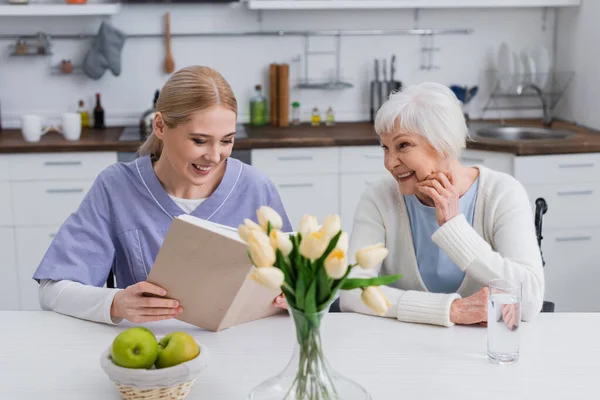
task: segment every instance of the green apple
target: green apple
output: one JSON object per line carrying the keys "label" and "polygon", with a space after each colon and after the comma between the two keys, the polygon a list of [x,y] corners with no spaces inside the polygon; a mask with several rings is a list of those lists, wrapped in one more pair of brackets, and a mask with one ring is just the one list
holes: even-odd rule
{"label": "green apple", "polygon": [[200,349],[194,338],[185,332],[173,332],[168,334],[160,340],[158,344],[159,350],[155,365],[158,368],[166,368],[174,366],[195,358],[200,353]]}
{"label": "green apple", "polygon": [[139,369],[148,369],[152,367],[156,360],[158,352],[158,344],[155,335],[148,329],[144,327],[134,327],[126,330],[117,335],[113,341],[111,354],[113,362],[121,367]]}

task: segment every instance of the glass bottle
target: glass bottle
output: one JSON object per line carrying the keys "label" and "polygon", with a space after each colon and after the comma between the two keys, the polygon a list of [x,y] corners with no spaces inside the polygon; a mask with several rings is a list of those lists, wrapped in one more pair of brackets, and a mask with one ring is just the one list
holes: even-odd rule
{"label": "glass bottle", "polygon": [[292,125],[293,125],[297,126],[301,124],[300,115],[300,103],[296,101],[292,103]]}
{"label": "glass bottle", "polygon": [[328,126],[332,126],[335,125],[335,119],[332,107],[329,107],[326,114],[326,120],[325,124]]}
{"label": "glass bottle", "polygon": [[319,126],[321,121],[321,120],[318,108],[316,107],[314,107],[312,111],[311,122],[312,126]]}
{"label": "glass bottle", "polygon": [[85,109],[83,100],[79,100],[79,105],[77,111],[80,114],[81,118],[81,124],[82,128],[88,128],[89,126],[89,114],[87,110]]}
{"label": "glass bottle", "polygon": [[250,99],[250,124],[256,126],[261,126],[267,124],[267,101],[266,97],[261,94],[262,86],[259,84],[255,86],[255,92],[254,96]]}
{"label": "glass bottle", "polygon": [[100,93],[96,93],[96,105],[94,109],[94,129],[101,129],[105,128],[104,111],[103,106],[102,108],[100,97]]}

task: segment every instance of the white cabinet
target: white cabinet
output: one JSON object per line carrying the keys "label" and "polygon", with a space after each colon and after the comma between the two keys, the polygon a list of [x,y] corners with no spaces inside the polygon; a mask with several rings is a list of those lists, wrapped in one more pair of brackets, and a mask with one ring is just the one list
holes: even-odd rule
{"label": "white cabinet", "polygon": [[273,176],[271,178],[277,188],[294,230],[296,230],[301,219],[304,214],[310,214],[315,216],[321,224],[328,214],[338,214],[338,203],[339,187],[337,175],[296,175],[292,176]]}
{"label": "white cabinet", "polygon": [[600,279],[600,229],[578,229],[544,230],[543,234],[544,238],[542,244],[543,255],[547,262],[545,268],[546,287],[545,300],[554,302],[556,312],[600,312],[600,293],[598,286]]}
{"label": "white cabinet", "polygon": [[60,226],[69,215],[76,210],[95,179],[100,172],[118,160],[115,152],[97,152],[89,153],[48,153],[0,155],[0,253],[2,257],[0,268],[4,280],[0,282],[0,309],[12,309],[39,310],[38,285],[32,277]]}
{"label": "white cabinet", "polygon": [[580,6],[582,0],[248,0],[247,2],[249,9],[262,10],[291,10],[298,9],[311,10],[336,9],[340,10],[347,9],[399,9],[422,8],[496,8],[519,7],[565,7]]}
{"label": "white cabinet", "polygon": [[14,229],[10,228],[0,228],[0,303],[0,310],[15,310],[19,309],[19,290],[15,253]]}
{"label": "white cabinet", "polygon": [[467,166],[476,165],[480,165],[498,171],[513,175],[514,169],[515,156],[509,153],[505,153],[468,149],[464,149],[460,158],[462,164]]}
{"label": "white cabinet", "polygon": [[383,173],[351,174],[342,174],[340,183],[340,215],[342,227],[342,230],[351,234],[353,226],[353,222],[356,209],[364,192],[371,187],[374,183],[383,178],[390,176],[387,171]]}
{"label": "white cabinet", "polygon": [[39,264],[46,252],[59,229],[59,225],[54,227],[17,227],[15,231],[16,235],[16,247],[19,269],[19,287],[21,310],[39,310],[38,288],[38,284],[32,277]]}

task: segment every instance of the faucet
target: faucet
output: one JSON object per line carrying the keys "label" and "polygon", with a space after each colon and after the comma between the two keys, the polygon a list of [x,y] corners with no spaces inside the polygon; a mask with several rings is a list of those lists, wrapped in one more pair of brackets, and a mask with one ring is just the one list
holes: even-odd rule
{"label": "faucet", "polygon": [[534,90],[539,97],[541,101],[543,109],[543,126],[548,128],[552,126],[553,120],[552,111],[549,106],[548,102],[544,96],[542,90],[536,85],[531,83],[526,85],[520,84],[516,88],[518,96],[528,89]]}

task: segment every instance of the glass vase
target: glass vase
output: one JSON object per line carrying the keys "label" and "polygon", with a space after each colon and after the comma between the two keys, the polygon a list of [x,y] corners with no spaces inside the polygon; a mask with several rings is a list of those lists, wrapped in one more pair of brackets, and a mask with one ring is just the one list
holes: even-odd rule
{"label": "glass vase", "polygon": [[248,399],[255,400],[371,400],[370,396],[366,390],[357,383],[335,372],[328,362],[324,354],[320,328],[323,317],[328,314],[328,308],[318,313],[309,313],[291,308],[289,308],[289,314],[294,324],[296,339],[292,356],[284,370],[277,375],[266,380],[254,388],[250,393]]}

